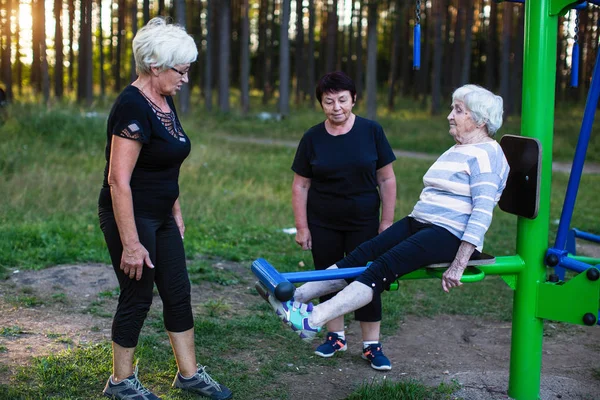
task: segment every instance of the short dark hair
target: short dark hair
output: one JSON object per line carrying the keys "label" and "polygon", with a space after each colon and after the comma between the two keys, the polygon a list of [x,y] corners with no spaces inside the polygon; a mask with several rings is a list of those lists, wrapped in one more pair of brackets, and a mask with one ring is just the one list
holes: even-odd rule
{"label": "short dark hair", "polygon": [[326,74],[319,79],[316,88],[316,97],[320,104],[321,104],[323,93],[335,93],[347,90],[350,91],[353,101],[356,99],[356,86],[350,77],[343,72],[339,71],[335,71]]}

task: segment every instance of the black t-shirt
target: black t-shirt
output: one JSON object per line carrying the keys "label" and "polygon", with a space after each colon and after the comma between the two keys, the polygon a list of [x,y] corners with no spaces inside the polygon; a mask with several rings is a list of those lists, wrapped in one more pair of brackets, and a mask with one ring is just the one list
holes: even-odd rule
{"label": "black t-shirt", "polygon": [[110,159],[112,135],[142,142],[142,147],[132,173],[130,184],[132,191],[134,214],[141,217],[160,218],[170,214],[173,206],[179,195],[178,178],[181,164],[189,154],[191,149],[190,140],[184,132],[177,117],[173,101],[169,95],[166,99],[173,113],[172,118],[167,120],[172,123],[171,133],[167,129],[147,100],[137,88],[130,85],[119,95],[110,112],[107,125],[107,143],[105,153],[106,163],[103,186],[99,198],[99,207],[103,209],[112,210],[112,200],[108,183],[108,172]]}
{"label": "black t-shirt", "polygon": [[342,230],[357,230],[379,219],[380,196],[377,187],[377,170],[393,162],[396,158],[388,142],[382,127],[376,122],[356,116],[352,129],[344,135],[333,136],[327,132],[324,122],[309,129],[304,135],[299,144],[292,167],[293,171],[301,176],[311,179],[311,185],[308,193],[307,216],[309,224]]}

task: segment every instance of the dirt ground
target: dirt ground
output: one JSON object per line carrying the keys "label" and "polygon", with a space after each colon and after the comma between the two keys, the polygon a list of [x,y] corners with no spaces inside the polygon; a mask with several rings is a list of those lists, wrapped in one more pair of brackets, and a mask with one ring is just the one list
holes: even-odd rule
{"label": "dirt ground", "polygon": [[[395,335],[384,339],[385,354],[393,361],[393,370],[385,372],[373,371],[360,356],[360,328],[354,321],[348,327],[349,351],[339,355],[345,360],[336,367],[320,366],[298,373],[293,364],[283,380],[289,384],[290,399],[295,400],[315,398],[328,399],[343,399],[363,382],[382,379],[397,380],[414,378],[431,385],[457,380],[463,388],[455,394],[457,398],[476,400],[494,400],[507,399],[511,324],[506,322],[485,321],[477,318],[461,316],[440,316],[433,318],[407,317]],[[11,271],[10,279],[0,282],[0,330],[17,326],[23,331],[17,336],[0,335],[0,345],[7,350],[0,353],[0,382],[7,383],[16,366],[27,364],[33,356],[48,354],[75,345],[110,339],[110,314],[115,307],[115,299],[108,298],[98,304],[98,293],[114,290],[118,285],[110,266],[99,264],[63,265],[39,271]],[[546,323],[543,353],[541,399],[600,399],[600,327],[590,328],[560,324]],[[211,298],[231,303],[245,303],[262,301],[259,296],[252,296],[247,289],[248,282],[255,282],[247,265],[217,262],[216,268],[231,269],[248,279],[239,288],[225,291],[210,284],[193,285],[193,303],[197,305]],[[33,307],[15,307],[10,299],[17,295],[37,297],[44,303]],[[100,312],[81,312],[92,307],[101,307]]]}

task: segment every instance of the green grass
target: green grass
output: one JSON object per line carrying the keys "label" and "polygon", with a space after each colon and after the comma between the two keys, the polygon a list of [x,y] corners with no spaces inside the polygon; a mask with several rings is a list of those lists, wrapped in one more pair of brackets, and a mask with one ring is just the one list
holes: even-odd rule
{"label": "green grass", "polygon": [[20,327],[15,325],[15,326],[0,328],[0,336],[11,337],[15,337],[20,335],[24,333],[24,331]]}
{"label": "green grass", "polygon": [[[222,136],[265,137],[297,142],[306,129],[324,119],[319,109],[302,108],[280,122],[258,120],[255,115],[210,115],[197,110],[182,122],[191,139],[193,151],[181,170],[181,202],[187,229],[185,239],[191,282],[212,282],[223,286],[250,285],[234,272],[213,267],[218,259],[249,263],[262,256],[282,271],[294,271],[302,261],[306,270],[313,268],[310,253],[300,251],[292,236],[281,231],[294,225],[290,191],[294,148],[231,142]],[[39,269],[58,264],[81,262],[110,262],[96,216],[97,195],[103,178],[106,109],[91,117],[67,104],[47,110],[29,103],[13,106],[0,132],[0,268]],[[286,398],[286,387],[277,379],[289,369],[288,363],[305,369],[320,365],[337,366],[338,360],[316,360],[307,348],[303,352],[294,334],[282,331],[279,321],[267,316],[267,305],[253,306],[251,315],[237,315],[218,299],[203,303],[195,325],[197,352],[204,364],[219,366],[210,372],[230,385],[238,399]],[[11,385],[0,385],[0,399],[96,399],[110,373],[110,347],[107,342],[87,347],[77,347],[36,360],[31,367],[20,368]],[[383,335],[396,334],[399,323],[406,315],[429,316],[440,314],[458,314],[505,321],[510,320],[512,292],[500,278],[494,277],[443,295],[438,280],[402,281],[398,292],[384,295]],[[438,154],[451,145],[445,115],[432,117],[416,102],[404,100],[396,113],[381,112],[380,120],[394,148]],[[169,390],[169,384],[176,369],[159,312],[153,309],[147,319],[136,356],[140,359],[140,375],[146,384],[169,399],[182,399],[187,397]],[[394,164],[398,185],[397,218],[408,214],[417,199],[430,161],[399,159]],[[442,399],[457,388],[452,385],[430,389],[413,380],[358,389],[350,399],[373,398],[364,393],[382,392],[379,398]],[[597,199],[600,175],[583,176],[572,226],[597,233],[600,214]],[[577,138],[582,107],[557,111],[553,154],[559,160],[570,161]],[[515,254],[516,217],[497,210],[486,240],[486,251],[498,255]],[[567,174],[555,174],[552,179],[551,220],[548,239],[553,241],[568,178]],[[106,290],[86,311],[109,319],[105,301],[117,297],[118,290]],[[41,303],[32,293],[21,292],[9,299],[16,305],[34,307]],[[600,139],[597,134],[590,143],[588,160],[600,163]],[[520,120],[510,117],[501,133],[519,133]],[[0,337],[19,336],[23,329],[17,326],[0,328]],[[66,302],[62,293],[54,294],[53,302]],[[292,346],[299,350],[288,354]],[[365,115],[360,105],[357,112]]]}
{"label": "green grass", "polygon": [[348,397],[347,400],[360,400],[364,399],[375,400],[433,400],[452,399],[451,394],[460,389],[460,385],[454,382],[450,384],[442,383],[438,387],[432,388],[424,386],[421,382],[414,380],[410,380],[392,383],[387,380],[380,382],[373,382],[365,383]]}

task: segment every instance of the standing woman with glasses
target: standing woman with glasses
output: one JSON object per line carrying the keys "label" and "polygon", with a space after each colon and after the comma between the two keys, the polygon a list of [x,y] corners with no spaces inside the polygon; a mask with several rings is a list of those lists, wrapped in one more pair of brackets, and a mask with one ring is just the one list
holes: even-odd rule
{"label": "standing woman with glasses", "polygon": [[171,342],[178,368],[173,387],[213,399],[228,399],[232,397],[231,391],[211,378],[204,367],[196,363],[194,340],[194,324],[191,305],[190,284],[187,271],[183,242],[185,229],[179,199],[178,177],[181,165],[191,150],[190,142],[178,119],[172,98],[188,79],[188,70],[197,57],[197,50],[193,39],[180,26],[169,24],[162,18],[154,18],[138,32],[133,41],[133,50],[138,78],[119,95],[109,115],[107,126],[106,164],[103,185],[99,198],[99,218],[120,288],[120,294],[112,328],[113,354],[113,372],[104,389],[104,396],[116,399],[159,399],[138,381],[137,365],[133,367],[134,353],[143,324],[152,302],[155,282],[163,304],[164,324]]}

